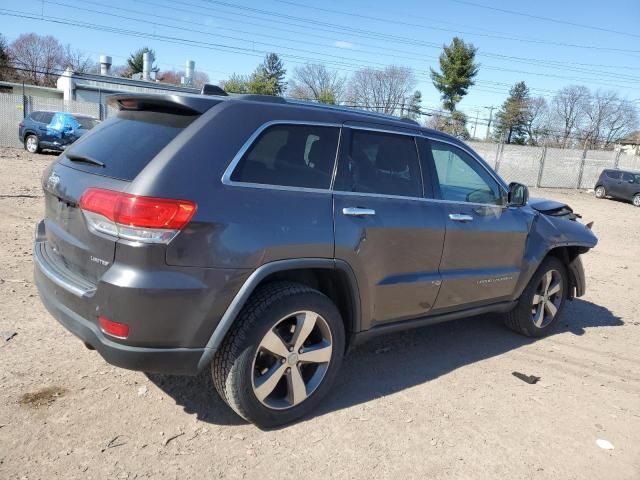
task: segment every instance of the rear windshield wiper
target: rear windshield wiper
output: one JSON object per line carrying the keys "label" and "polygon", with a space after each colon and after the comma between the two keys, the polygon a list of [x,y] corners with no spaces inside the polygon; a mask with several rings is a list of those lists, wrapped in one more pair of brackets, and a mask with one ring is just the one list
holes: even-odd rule
{"label": "rear windshield wiper", "polygon": [[68,159],[74,162],[81,162],[96,165],[101,167],[105,167],[105,163],[102,162],[89,156],[76,154],[72,153],[67,153],[66,156]]}

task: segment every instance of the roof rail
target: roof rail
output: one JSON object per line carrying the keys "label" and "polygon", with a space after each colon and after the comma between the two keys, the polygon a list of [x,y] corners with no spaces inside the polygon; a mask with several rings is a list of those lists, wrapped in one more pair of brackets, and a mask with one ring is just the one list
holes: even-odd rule
{"label": "roof rail", "polygon": [[284,97],[269,95],[247,94],[242,94],[240,95],[234,95],[234,98],[242,99],[243,100],[255,101],[273,103],[287,103]]}
{"label": "roof rail", "polygon": [[400,121],[414,124],[418,126],[420,125],[417,121],[407,118],[402,118],[387,114],[364,109],[339,105],[322,104],[313,101],[289,98],[285,99],[287,103],[308,106],[314,108],[335,110],[350,113],[356,113],[374,118],[389,120]]}

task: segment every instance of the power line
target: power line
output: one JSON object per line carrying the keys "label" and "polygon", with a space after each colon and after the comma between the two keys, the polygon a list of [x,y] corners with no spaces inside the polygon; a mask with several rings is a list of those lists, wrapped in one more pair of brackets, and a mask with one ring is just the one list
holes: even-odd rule
{"label": "power line", "polygon": [[288,0],[274,0],[276,2],[308,9],[343,15],[382,22],[386,24],[394,24],[419,28],[429,30],[436,30],[454,33],[513,41],[538,44],[586,49],[590,50],[595,49],[613,51],[623,51],[622,49],[570,43],[528,38],[517,37],[504,34],[488,33],[480,33],[461,30],[456,30],[433,26],[398,20],[386,17],[380,17],[344,11],[303,4]]}
{"label": "power line", "polygon": [[[141,18],[135,18],[97,10],[80,7],[64,3],[47,0],[42,0],[46,3],[58,5],[91,12],[144,23],[150,23]],[[498,71],[527,74],[544,77],[564,79],[571,81],[584,81],[584,78],[568,77],[546,73],[532,72],[506,69],[499,67],[489,66],[485,66],[485,68]],[[343,56],[334,55],[292,47],[288,47],[276,44],[261,42],[253,42],[280,49],[286,49],[301,52],[307,54],[327,56],[333,58],[343,61],[349,60]],[[199,30],[190,29],[189,31],[196,33],[239,41],[246,41],[246,39]],[[156,22],[151,24],[169,28],[185,30],[181,27]],[[616,86],[620,88],[629,88],[631,87],[620,85],[613,85],[609,83],[600,83],[594,80],[590,79],[591,83],[609,86]],[[207,26],[202,24],[194,22],[183,21],[183,23],[188,23],[203,26]],[[134,10],[131,12],[148,15],[157,16],[153,14],[148,14]],[[364,52],[360,50],[359,53],[364,53],[379,54],[379,52]],[[386,64],[379,62],[373,62],[380,66],[386,66]],[[118,7],[111,7],[119,10],[132,11]],[[421,58],[413,57],[409,57],[414,60],[422,60]],[[88,2],[103,6],[97,2]],[[281,38],[271,36],[274,38]]]}
{"label": "power line", "polygon": [[[149,38],[176,44],[195,46],[202,48],[238,53],[246,55],[257,56],[255,49],[250,49],[208,42],[203,42],[154,34],[146,34],[142,32],[128,30],[112,27],[87,23],[74,22],[56,17],[49,17],[43,18],[24,13],[4,9],[6,15],[14,16],[42,21],[50,21],[54,23],[77,26],[90,29],[105,31],[133,36],[143,38]],[[293,58],[295,60],[312,61],[318,60],[296,55],[286,54],[282,56]],[[325,61],[327,63],[334,63],[338,65],[345,66],[345,62]],[[352,60],[343,70],[349,71],[353,64]],[[498,93],[503,94],[503,91],[492,91],[492,93]],[[337,57],[346,61],[350,60],[343,57]],[[485,82],[487,83],[500,84],[499,82]],[[302,62],[293,61],[293,63],[300,63]],[[507,86],[511,86],[508,84],[501,84]],[[548,90],[552,93],[556,92]]]}
{"label": "power line", "polygon": [[640,38],[640,35],[592,25],[588,25],[570,21],[537,15],[496,7],[489,6],[466,0],[449,0],[449,1],[471,6],[509,14],[529,18],[560,24],[573,26],[588,29],[632,37]]}

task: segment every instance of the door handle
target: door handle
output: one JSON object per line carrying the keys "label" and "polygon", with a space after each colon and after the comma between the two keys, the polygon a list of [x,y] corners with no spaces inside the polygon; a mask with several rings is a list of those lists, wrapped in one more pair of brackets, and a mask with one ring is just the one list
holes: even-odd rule
{"label": "door handle", "polygon": [[342,211],[343,214],[349,216],[372,216],[376,214],[375,210],[366,208],[356,207],[345,207]]}
{"label": "door handle", "polygon": [[473,216],[465,214],[453,213],[449,214],[449,218],[454,221],[463,222],[473,221]]}

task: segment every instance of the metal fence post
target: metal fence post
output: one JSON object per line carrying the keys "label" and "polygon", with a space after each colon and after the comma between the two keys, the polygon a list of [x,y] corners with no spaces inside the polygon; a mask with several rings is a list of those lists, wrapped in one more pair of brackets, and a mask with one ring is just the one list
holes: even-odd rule
{"label": "metal fence post", "polygon": [[587,155],[587,151],[586,148],[583,152],[580,166],[578,179],[576,188],[579,189],[581,188],[582,179],[583,175],[584,168]]}
{"label": "metal fence post", "polygon": [[619,168],[619,162],[622,151],[621,149],[617,151],[616,154],[614,161],[614,168],[617,169]]}
{"label": "metal fence post", "polygon": [[546,145],[545,145],[542,150],[541,158],[540,162],[538,175],[536,185],[537,188],[541,187],[541,183],[546,157],[547,149]]}
{"label": "metal fence post", "polygon": [[502,142],[498,144],[498,146],[496,154],[495,169],[494,169],[497,174],[498,172],[500,161],[502,156],[502,152],[504,147],[504,143]]}

